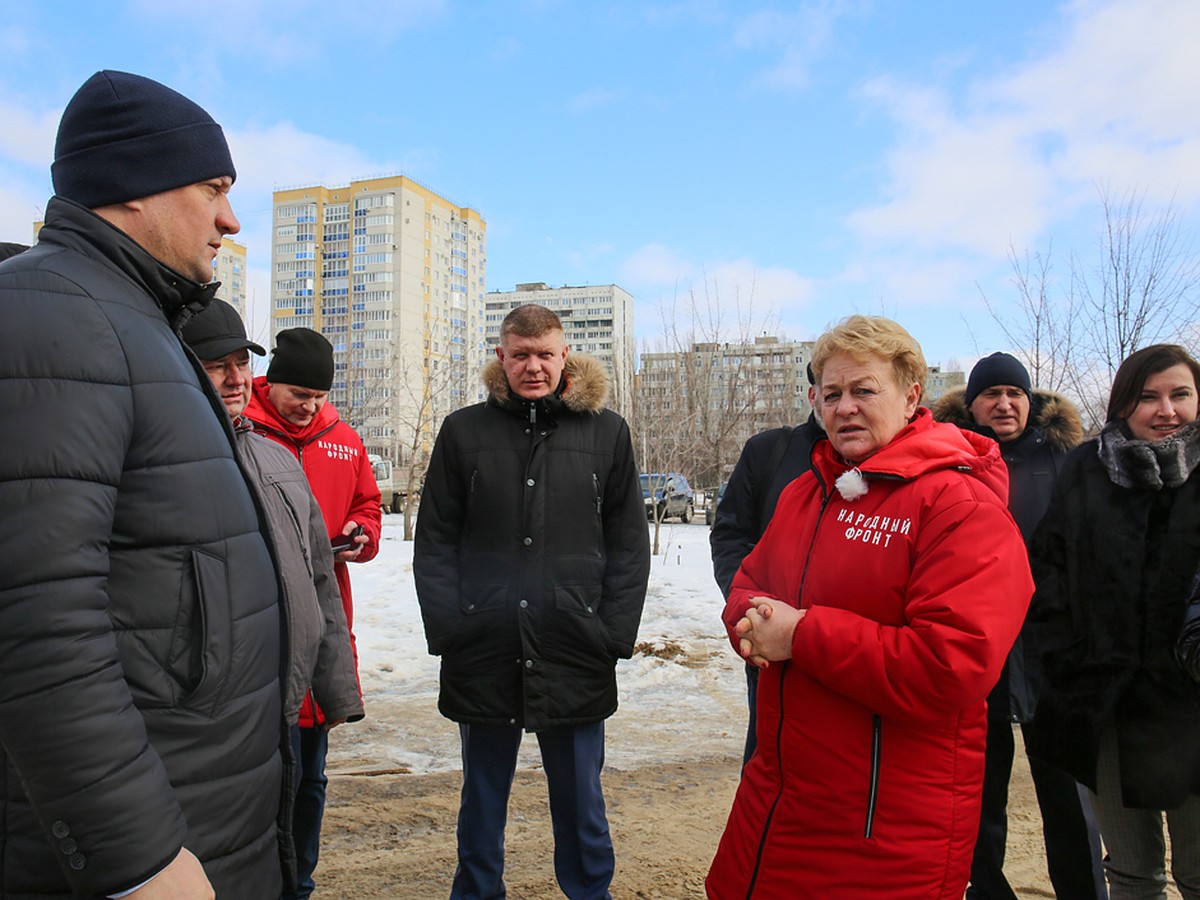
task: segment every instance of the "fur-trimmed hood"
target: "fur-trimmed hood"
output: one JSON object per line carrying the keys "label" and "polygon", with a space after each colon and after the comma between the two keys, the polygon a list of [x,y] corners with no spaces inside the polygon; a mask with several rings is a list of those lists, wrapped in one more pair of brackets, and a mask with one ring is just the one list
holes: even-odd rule
{"label": "fur-trimmed hood", "polygon": [[[1063,395],[1049,390],[1035,388],[1032,393],[1031,406],[1028,425],[1038,429],[1052,448],[1062,452],[1069,451],[1082,442],[1084,434],[1081,415],[1075,405]],[[982,429],[974,421],[965,402],[966,387],[959,387],[947,392],[934,403],[932,410],[935,420],[947,422],[968,430],[990,433],[989,429]]]}
{"label": "fur-trimmed hood", "polygon": [[[598,413],[603,409],[609,393],[609,378],[604,364],[598,358],[582,353],[570,353],[566,359],[562,382],[556,394],[566,408],[576,413]],[[482,379],[493,401],[505,407],[513,398],[503,369],[499,359],[493,359],[483,370]]]}

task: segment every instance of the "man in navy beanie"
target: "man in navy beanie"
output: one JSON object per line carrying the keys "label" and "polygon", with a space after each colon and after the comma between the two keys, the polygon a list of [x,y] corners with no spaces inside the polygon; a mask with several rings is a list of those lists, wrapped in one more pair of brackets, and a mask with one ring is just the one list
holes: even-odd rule
{"label": "man in navy beanie", "polygon": [[[996,352],[979,360],[970,373],[966,387],[948,391],[933,406],[934,418],[996,439],[1009,475],[1009,509],[1027,544],[1049,504],[1055,482],[1071,450],[1081,442],[1083,434],[1079,412],[1065,396],[1033,386],[1027,368],[1012,354]],[[1003,871],[1008,830],[1007,801],[1016,745],[1013,725],[1031,721],[1041,683],[1040,650],[1034,631],[1023,629],[1011,650],[1000,678],[988,696],[988,725],[980,823],[966,900],[1010,900],[1016,896]],[[1070,774],[1030,756],[1029,765],[1041,815],[1049,879],[1056,897],[1084,900],[1107,900],[1100,842],[1088,798]]]}
{"label": "man in navy beanie", "polygon": [[0,766],[6,788],[0,796],[0,897],[246,898],[278,897],[283,885],[277,824],[282,778],[281,618],[276,573],[255,502],[236,459],[235,439],[219,395],[177,331],[216,294],[212,264],[223,238],[240,228],[227,199],[236,174],[222,129],[203,108],[155,80],[103,70],[80,86],[63,113],[51,169],[54,188],[36,246],[0,264],[0,377],[9,387],[0,397],[0,510]]}

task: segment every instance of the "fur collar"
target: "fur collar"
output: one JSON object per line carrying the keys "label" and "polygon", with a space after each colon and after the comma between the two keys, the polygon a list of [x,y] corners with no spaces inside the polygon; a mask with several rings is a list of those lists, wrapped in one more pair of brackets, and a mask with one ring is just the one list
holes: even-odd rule
{"label": "fur collar", "polygon": [[[1055,451],[1068,452],[1083,441],[1082,418],[1076,406],[1062,394],[1043,389],[1033,389],[1028,425],[1037,428]],[[965,402],[966,387],[960,387],[949,391],[936,401],[932,409],[934,417],[937,421],[947,422],[968,430],[979,431],[979,427],[972,418]]]}
{"label": "fur collar", "polygon": [[[569,410],[576,413],[599,413],[604,407],[609,391],[609,378],[603,363],[595,357],[585,354],[570,353],[567,358],[564,370],[564,382],[558,393],[562,403]],[[505,406],[512,398],[502,366],[498,359],[494,359],[483,369],[482,378],[492,399],[500,406]]]}
{"label": "fur collar", "polygon": [[1171,435],[1160,440],[1149,441],[1132,438],[1122,420],[1105,425],[1098,439],[1100,458],[1114,484],[1122,487],[1156,490],[1177,488],[1187,481],[1200,462],[1200,420],[1190,423]]}

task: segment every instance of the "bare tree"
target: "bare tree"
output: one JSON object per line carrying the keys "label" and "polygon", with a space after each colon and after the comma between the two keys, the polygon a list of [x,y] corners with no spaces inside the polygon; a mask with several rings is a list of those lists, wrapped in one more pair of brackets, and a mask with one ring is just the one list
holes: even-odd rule
{"label": "bare tree", "polygon": [[1015,304],[997,304],[984,295],[985,306],[1016,353],[1024,358],[1036,386],[1065,392],[1077,399],[1092,430],[1103,424],[1105,405],[1113,375],[1123,359],[1140,347],[1159,342],[1180,342],[1195,333],[1200,315],[1200,261],[1195,254],[1191,232],[1184,227],[1173,202],[1157,213],[1144,212],[1145,191],[1133,191],[1115,199],[1106,188],[1098,189],[1103,220],[1098,239],[1096,262],[1088,266],[1075,252],[1068,256],[1068,274],[1065,282],[1054,278],[1050,249],[1019,254],[1010,248],[1009,257],[1018,298]]}
{"label": "bare tree", "polygon": [[[653,343],[644,342],[636,401],[631,423],[644,472],[655,474],[681,472],[697,487],[713,492],[732,466],[746,439],[758,430],[794,422],[808,413],[804,365],[794,359],[794,346],[781,343],[777,336],[759,333],[774,323],[771,314],[756,322],[753,309],[753,287],[746,297],[739,292],[732,305],[722,305],[716,286],[706,283],[700,297],[693,291],[660,307],[661,332]],[[652,550],[660,552],[660,522],[656,514]]]}

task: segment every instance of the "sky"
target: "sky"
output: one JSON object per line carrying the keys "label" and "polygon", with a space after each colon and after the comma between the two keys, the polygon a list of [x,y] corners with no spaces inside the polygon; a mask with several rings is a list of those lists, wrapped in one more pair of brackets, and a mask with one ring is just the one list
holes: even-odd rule
{"label": "sky", "polygon": [[618,284],[635,296],[635,329],[642,344],[687,328],[691,300],[703,311],[698,338],[768,332],[804,341],[850,313],[884,314],[900,321],[920,341],[931,364],[949,367],[1008,345],[981,297],[1009,316],[1017,298],[1009,254],[1048,253],[1062,275],[1070,256],[1096,261],[1102,197],[1139,193],[1150,212],[1172,206],[1186,235],[1200,223],[1200,53],[1200,5],[1193,0],[1009,0],[1001,4],[954,0],[823,0],[816,2],[508,0],[359,0],[355,3],[255,0],[215,7],[169,0],[116,0],[96,5],[46,0],[7,9],[0,39],[0,240],[28,241],[52,191],[49,170],[61,110],[81,83],[102,67],[130,71],[160,80],[199,102],[225,127],[239,173],[231,197],[248,251],[252,309],[263,318],[269,305],[271,194],[276,189],[402,173],[482,216],[487,224],[487,290],[512,290],[517,283]]}

